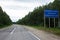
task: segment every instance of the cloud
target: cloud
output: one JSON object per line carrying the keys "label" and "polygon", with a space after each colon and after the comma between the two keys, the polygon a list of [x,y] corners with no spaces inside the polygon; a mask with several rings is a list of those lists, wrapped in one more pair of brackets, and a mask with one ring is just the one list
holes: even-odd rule
{"label": "cloud", "polygon": [[28,11],[33,11],[34,8],[40,6],[47,4],[50,2],[54,2],[51,0],[0,0],[0,5],[5,12],[6,10],[6,12],[10,17],[13,22],[17,21],[17,20],[22,18],[30,12]]}
{"label": "cloud", "polygon": [[40,0],[13,0],[15,1],[26,2],[38,2]]}

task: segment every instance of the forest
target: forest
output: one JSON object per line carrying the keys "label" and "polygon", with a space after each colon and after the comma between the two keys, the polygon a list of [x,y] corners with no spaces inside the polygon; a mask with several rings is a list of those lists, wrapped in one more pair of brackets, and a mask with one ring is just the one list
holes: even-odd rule
{"label": "forest", "polygon": [[7,12],[3,11],[3,10],[0,6],[0,28],[2,28],[8,25],[11,25],[12,23],[11,19],[10,18],[6,13]]}
{"label": "forest", "polygon": [[[39,25],[43,26],[44,24],[44,10],[48,9],[49,10],[58,10],[59,12],[59,19],[60,17],[60,1],[58,0],[53,0],[55,1],[51,2],[48,4],[34,8],[34,10],[33,11],[28,13],[28,15],[27,15],[23,18],[18,20],[17,22],[18,24],[27,25],[32,25],[36,26]],[[50,22],[51,25],[49,26],[53,27],[54,26],[53,23],[54,23],[53,18],[50,19],[51,21],[50,20],[51,24]],[[56,19],[55,21],[56,23],[55,24],[57,28],[58,25],[58,18],[54,18]],[[48,27],[49,22],[47,17],[46,19],[46,27]]]}

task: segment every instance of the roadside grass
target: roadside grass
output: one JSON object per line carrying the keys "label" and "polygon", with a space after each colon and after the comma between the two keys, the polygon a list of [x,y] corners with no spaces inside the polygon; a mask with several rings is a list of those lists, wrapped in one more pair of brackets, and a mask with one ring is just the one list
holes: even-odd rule
{"label": "roadside grass", "polygon": [[60,36],[60,28],[49,28],[41,26],[30,26],[39,30],[43,30],[49,32],[57,35]]}
{"label": "roadside grass", "polygon": [[2,25],[4,26],[0,26],[0,29],[5,28],[10,26],[12,25]]}

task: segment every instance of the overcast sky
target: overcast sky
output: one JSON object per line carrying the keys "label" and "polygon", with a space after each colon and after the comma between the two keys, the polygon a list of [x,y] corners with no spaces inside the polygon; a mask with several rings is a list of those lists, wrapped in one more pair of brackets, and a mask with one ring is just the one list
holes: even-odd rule
{"label": "overcast sky", "polygon": [[55,0],[0,0],[0,5],[4,11],[8,14],[13,22],[15,22],[22,18],[26,15],[31,11],[33,11],[34,8],[37,7],[47,4],[54,1]]}

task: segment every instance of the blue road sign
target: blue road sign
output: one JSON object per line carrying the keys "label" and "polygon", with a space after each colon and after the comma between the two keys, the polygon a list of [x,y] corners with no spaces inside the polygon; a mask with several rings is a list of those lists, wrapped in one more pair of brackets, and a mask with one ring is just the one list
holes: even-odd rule
{"label": "blue road sign", "polygon": [[44,14],[46,18],[58,18],[58,14],[59,15],[57,10],[44,10]]}

